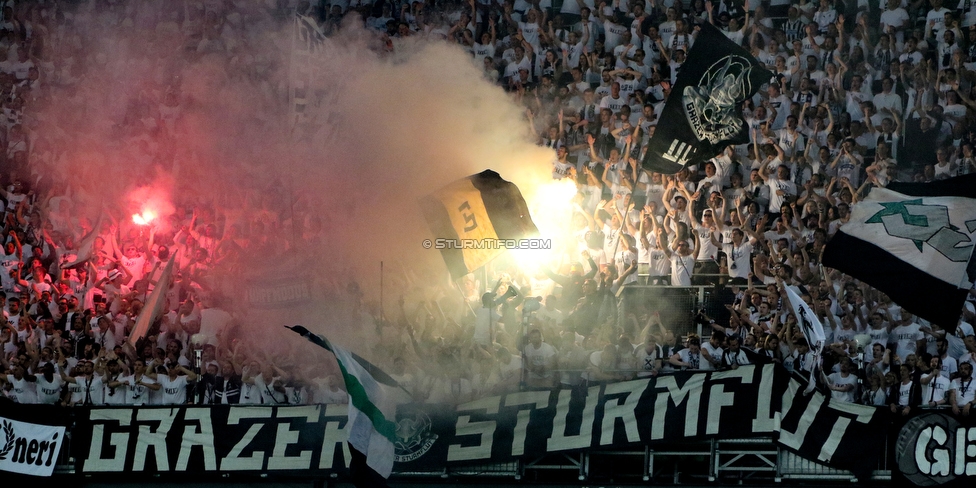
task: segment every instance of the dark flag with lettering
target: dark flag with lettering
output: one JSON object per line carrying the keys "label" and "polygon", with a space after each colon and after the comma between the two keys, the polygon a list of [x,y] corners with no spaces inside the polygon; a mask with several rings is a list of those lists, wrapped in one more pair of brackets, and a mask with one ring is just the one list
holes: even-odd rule
{"label": "dark flag with lettering", "polygon": [[840,270],[886,293],[894,302],[922,318],[938,324],[950,332],[954,331],[973,278],[970,267],[976,236],[976,174],[929,184],[892,184],[887,188],[874,188],[865,200],[855,205],[849,222],[843,225],[829,242],[824,251],[823,264]]}
{"label": "dark flag with lettering", "polygon": [[[505,250],[494,244],[499,240],[517,240],[538,235],[538,231],[529,214],[527,206],[516,185],[502,179],[495,171],[487,170],[481,173],[460,179],[421,199],[421,208],[433,234],[433,247],[439,247],[452,277],[457,279],[481,267]],[[436,245],[440,243],[450,243],[445,246]]]}
{"label": "dark flag with lettering", "polygon": [[715,156],[728,145],[744,143],[748,140],[748,129],[742,115],[741,104],[752,97],[761,86],[769,82],[773,75],[747,51],[730,40],[720,31],[708,23],[704,23],[677,77],[642,163],[644,170],[672,175],[688,165],[699,164]]}

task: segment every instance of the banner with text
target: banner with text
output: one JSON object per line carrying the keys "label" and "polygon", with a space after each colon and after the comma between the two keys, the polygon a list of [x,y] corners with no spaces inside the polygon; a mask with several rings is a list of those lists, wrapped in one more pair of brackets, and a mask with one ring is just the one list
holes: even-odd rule
{"label": "banner with text", "polygon": [[[479,464],[509,461],[530,454],[595,449],[601,450],[714,438],[776,437],[781,445],[811,460],[846,469],[876,465],[883,449],[887,423],[887,415],[875,408],[830,401],[821,391],[803,396],[803,384],[779,366],[745,366],[732,371],[687,373],[565,390],[528,391],[480,399],[454,408],[442,405],[400,405],[397,418],[396,471],[437,470],[448,464]],[[342,470],[348,463],[345,405],[271,406],[157,407],[99,408],[79,411],[72,444],[77,473],[138,472],[168,473],[197,472]]]}
{"label": "banner with text", "polygon": [[37,476],[51,476],[58,459],[65,435],[65,426],[43,425],[20,421],[0,416],[0,471],[4,471]]}
{"label": "banner with text", "polygon": [[895,454],[895,464],[892,468],[894,483],[901,485],[914,484],[920,486],[971,486],[976,475],[976,419],[968,415],[956,416],[950,415],[949,409],[939,411],[925,411],[902,422],[893,443],[892,450]]}

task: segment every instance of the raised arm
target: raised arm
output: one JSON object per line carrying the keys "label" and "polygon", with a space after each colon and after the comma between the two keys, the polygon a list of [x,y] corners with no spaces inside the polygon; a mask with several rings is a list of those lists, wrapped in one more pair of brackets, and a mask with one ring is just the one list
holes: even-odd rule
{"label": "raised arm", "polygon": [[666,237],[666,232],[660,226],[656,226],[657,237],[658,243],[659,248],[663,251],[668,259],[670,259],[672,255],[672,252],[667,242]]}
{"label": "raised arm", "polygon": [[[594,145],[596,140],[592,134],[587,134],[587,142],[589,147],[591,159],[596,162],[602,162],[604,159],[596,154]],[[606,173],[606,171],[603,172]]]}
{"label": "raised arm", "polygon": [[[774,159],[770,157],[766,157],[761,164],[758,170],[758,174],[763,181],[763,182],[767,182],[769,178],[769,174],[770,170],[769,167],[769,163]],[[777,147],[779,145],[773,145]]]}
{"label": "raised arm", "polygon": [[659,37],[656,41],[657,45],[658,43],[660,53],[664,59],[665,64],[670,64],[671,60],[669,53],[666,47]]}

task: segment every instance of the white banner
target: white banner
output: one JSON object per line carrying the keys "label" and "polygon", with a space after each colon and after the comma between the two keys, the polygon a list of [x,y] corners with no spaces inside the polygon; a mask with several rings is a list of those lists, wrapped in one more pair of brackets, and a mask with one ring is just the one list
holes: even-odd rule
{"label": "white banner", "polygon": [[23,422],[0,417],[0,471],[5,471],[38,476],[51,476],[63,443],[65,427],[41,425]]}

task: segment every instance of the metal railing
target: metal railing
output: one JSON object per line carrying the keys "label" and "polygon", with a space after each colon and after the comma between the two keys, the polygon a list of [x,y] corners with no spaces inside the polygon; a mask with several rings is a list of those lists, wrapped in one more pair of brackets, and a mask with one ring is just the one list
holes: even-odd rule
{"label": "metal railing", "polygon": [[[751,439],[716,439],[698,442],[676,443],[664,446],[647,446],[631,450],[593,451],[574,453],[551,453],[510,463],[460,467],[448,467],[432,473],[394,473],[394,477],[453,479],[491,475],[500,479],[509,478],[514,481],[535,481],[558,482],[568,484],[602,482],[636,483],[647,482],[676,485],[686,483],[746,484],[781,483],[785,481],[832,482],[845,485],[860,481],[852,472],[833,468],[805,459],[779,446],[770,438]],[[882,456],[876,469],[871,472],[870,481],[882,482],[891,481],[891,473],[886,464],[886,457]]]}

